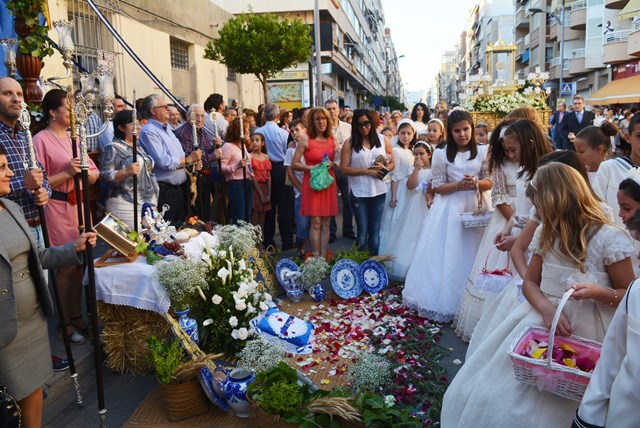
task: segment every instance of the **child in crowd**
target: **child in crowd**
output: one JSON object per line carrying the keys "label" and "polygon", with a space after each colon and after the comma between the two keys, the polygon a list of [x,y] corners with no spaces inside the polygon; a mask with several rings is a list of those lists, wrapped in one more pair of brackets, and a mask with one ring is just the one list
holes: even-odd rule
{"label": "child in crowd", "polygon": [[270,201],[271,197],[271,179],[270,172],[272,168],[270,159],[267,154],[264,136],[258,132],[254,132],[251,136],[251,165],[253,186],[252,223],[259,226],[264,229],[265,214],[272,209]]}
{"label": "child in crowd", "polygon": [[[301,215],[301,200],[302,184],[304,171],[295,171],[291,168],[291,164],[298,140],[301,136],[306,135],[306,128],[302,119],[294,119],[289,125],[290,135],[294,139],[287,149],[285,157],[284,164],[287,168],[286,174],[288,179],[294,187],[294,194],[295,198],[294,205],[294,209],[296,225],[296,238],[299,255],[304,256],[310,248],[308,240],[309,236],[310,221],[309,217]],[[301,161],[304,165],[304,156]]]}
{"label": "child in crowd", "polygon": [[427,142],[431,145],[434,152],[436,148],[442,148],[445,146],[445,142],[443,140],[445,132],[445,127],[443,122],[439,119],[434,118],[429,121],[427,125]]}
{"label": "child in crowd", "polygon": [[[486,265],[489,270],[507,268],[508,253],[530,211],[531,202],[525,193],[526,185],[536,171],[539,158],[552,150],[540,127],[535,122],[525,119],[516,120],[506,119],[496,126],[491,139],[489,159],[489,169],[493,183],[492,194],[492,203],[495,210],[478,250],[454,324],[456,333],[465,341],[469,341],[482,313],[485,300],[495,298],[496,294],[486,293],[474,287],[474,281],[478,272]],[[517,222],[509,222],[515,213],[519,217]],[[513,228],[513,223],[520,227]]]}
{"label": "child in crowd", "polygon": [[[398,217],[403,220],[404,224],[396,223],[393,233],[389,234],[382,248],[382,240],[380,254],[388,254],[395,257],[389,264],[393,277],[405,278],[416,249],[422,226],[429,210],[425,200],[428,184],[431,179],[431,164],[432,148],[427,142],[417,141],[413,147],[414,161],[412,171],[406,181],[405,201],[403,205],[403,210]],[[407,227],[407,224],[412,224],[417,227]]]}
{"label": "child in crowd", "polygon": [[611,137],[617,135],[618,129],[610,122],[603,118],[594,120],[598,125],[593,126],[589,126],[580,131],[573,142],[576,150],[581,159],[586,165],[589,176],[589,182],[593,185],[596,179],[598,169],[601,163],[607,159],[611,148]]}
{"label": "child in crowd", "polygon": [[479,145],[484,145],[489,144],[489,125],[485,122],[481,122],[477,124],[475,128],[475,132],[476,140]]}
{"label": "child in crowd", "polygon": [[406,183],[413,169],[414,161],[414,156],[412,150],[415,140],[415,130],[413,121],[407,119],[403,119],[398,123],[396,140],[392,150],[395,163],[395,168],[389,175],[391,180],[390,189],[386,195],[384,208],[380,225],[380,234],[379,254],[391,254],[388,245],[390,239],[394,241],[398,234],[398,228],[403,228],[401,219],[405,221],[404,212],[404,206],[407,200],[407,188]]}
{"label": "child in crowd", "polygon": [[408,271],[403,296],[403,303],[410,308],[416,309],[419,315],[440,322],[448,322],[453,320],[459,305],[476,253],[484,232],[484,227],[465,228],[458,214],[464,212],[472,212],[478,208],[478,192],[482,193],[491,189],[492,183],[488,177],[487,146],[476,146],[472,116],[467,112],[460,109],[451,111],[447,126],[447,143],[445,148],[435,150],[433,156],[431,184],[436,194],[433,205],[422,229],[419,240]]}
{"label": "child in crowd", "polygon": [[381,130],[381,134],[392,140],[394,136],[394,132],[392,128],[388,126],[386,126]]}
{"label": "child in crowd", "polygon": [[[428,130],[423,130],[419,132],[418,131],[417,140],[419,141],[428,142],[428,134],[429,134]],[[433,151],[433,146],[432,149]]]}
{"label": "child in crowd", "polygon": [[629,235],[608,220],[600,202],[593,194],[584,178],[573,167],[553,162],[538,169],[529,185],[542,224],[536,231],[530,247],[533,254],[524,280],[523,291],[527,301],[515,308],[484,340],[457,374],[444,396],[441,418],[442,426],[526,426],[567,427],[567,418],[579,407],[577,402],[540,390],[537,385],[529,385],[516,380],[507,350],[516,337],[526,328],[532,325],[544,325],[550,327],[562,295],[570,286],[576,290],[560,315],[556,333],[565,336],[574,335],[597,341],[602,341],[611,321],[614,309],[623,298],[627,287],[634,277],[633,267],[634,251]]}
{"label": "child in crowd", "polygon": [[[598,168],[594,185],[594,189],[598,195],[606,204],[612,208],[614,212],[618,212],[619,208],[617,200],[617,195],[620,182],[626,178],[630,169],[640,165],[640,115],[636,114],[631,117],[628,126],[628,132],[630,148],[630,152],[628,156],[614,158],[602,162]],[[622,225],[621,219],[616,218],[616,224]]]}
{"label": "child in crowd", "polygon": [[[640,402],[635,381],[637,377],[637,359],[635,355],[640,348],[640,329],[637,324],[640,317],[640,294],[640,284],[637,279],[630,286],[616,312],[603,342],[601,354],[571,428],[615,426],[620,427],[640,427],[640,415],[637,411]],[[620,183],[618,194],[618,201],[620,208],[619,216],[635,240],[640,240],[640,170],[633,169],[630,177]]]}

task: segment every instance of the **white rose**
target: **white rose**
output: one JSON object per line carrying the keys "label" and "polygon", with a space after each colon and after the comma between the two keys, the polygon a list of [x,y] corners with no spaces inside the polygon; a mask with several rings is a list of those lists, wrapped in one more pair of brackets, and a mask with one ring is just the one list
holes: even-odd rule
{"label": "white rose", "polygon": [[232,338],[237,340],[239,337],[239,331],[237,329],[233,329],[231,333]]}
{"label": "white rose", "polygon": [[248,295],[247,290],[243,288],[240,288],[235,294],[234,292],[234,297],[237,301],[239,299],[246,298]]}
{"label": "white rose", "polygon": [[236,307],[235,305],[236,310],[241,311],[245,310],[247,307],[246,303],[243,301],[236,301]]}
{"label": "white rose", "polygon": [[272,301],[272,296],[268,293],[264,293],[264,297],[265,301],[270,302]]}
{"label": "white rose", "polygon": [[219,305],[222,301],[222,297],[216,294],[212,297],[212,301],[215,305]]}
{"label": "white rose", "polygon": [[238,322],[237,317],[233,316],[229,319],[229,323],[232,328],[236,327],[238,324]]}
{"label": "white rose", "polygon": [[240,328],[238,332],[238,336],[240,340],[246,340],[248,337],[248,331],[247,329],[243,327],[244,328]]}
{"label": "white rose", "polygon": [[226,280],[230,273],[230,271],[223,267],[217,272],[217,276],[221,278],[224,284],[225,282],[226,284]]}
{"label": "white rose", "polygon": [[265,302],[260,302],[259,306],[261,311],[267,311],[269,307]]}
{"label": "white rose", "polygon": [[246,264],[244,259],[240,259],[240,262],[239,260],[238,265],[241,270],[245,270],[246,268]]}

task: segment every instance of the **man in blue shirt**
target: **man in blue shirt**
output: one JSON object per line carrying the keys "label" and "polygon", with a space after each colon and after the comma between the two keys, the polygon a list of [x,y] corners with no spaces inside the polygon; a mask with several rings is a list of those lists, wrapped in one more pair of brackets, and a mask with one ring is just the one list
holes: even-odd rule
{"label": "man in blue shirt", "polygon": [[170,208],[165,214],[164,219],[176,224],[184,222],[189,214],[190,199],[189,184],[184,167],[195,164],[198,170],[202,155],[202,150],[194,150],[186,157],[180,142],[171,130],[166,129],[169,118],[169,107],[166,101],[161,95],[153,94],[144,98],[144,110],[148,115],[148,123],[140,130],[139,144],[155,160],[154,172],[159,184],[158,206],[160,211],[166,203]]}
{"label": "man in blue shirt", "polygon": [[288,132],[278,126],[279,112],[279,105],[270,103],[265,106],[264,112],[266,121],[265,125],[255,131],[264,135],[267,151],[272,164],[271,177],[271,199],[272,209],[266,213],[264,231],[264,246],[275,245],[274,237],[275,233],[276,212],[277,210],[278,222],[282,243],[282,249],[287,250],[293,248],[293,233],[292,226],[293,204],[293,190],[291,186],[285,185],[286,168],[284,162],[289,136]]}

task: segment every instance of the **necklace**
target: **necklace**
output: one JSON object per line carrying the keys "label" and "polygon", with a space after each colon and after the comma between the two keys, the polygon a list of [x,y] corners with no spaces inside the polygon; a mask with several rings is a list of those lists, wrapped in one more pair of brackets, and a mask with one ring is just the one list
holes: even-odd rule
{"label": "necklace", "polygon": [[73,158],[73,155],[69,148],[65,146],[51,130],[47,128],[46,130],[56,141],[63,150]]}

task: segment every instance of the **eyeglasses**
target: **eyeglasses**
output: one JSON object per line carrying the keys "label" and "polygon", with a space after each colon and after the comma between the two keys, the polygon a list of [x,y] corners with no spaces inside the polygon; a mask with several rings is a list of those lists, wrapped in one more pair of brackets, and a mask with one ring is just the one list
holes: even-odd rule
{"label": "eyeglasses", "polygon": [[153,108],[162,108],[168,110],[169,108],[169,106],[167,105],[162,105],[158,106],[154,106]]}
{"label": "eyeglasses", "polygon": [[370,121],[366,121],[364,122],[360,122],[356,125],[360,128],[366,128],[371,126],[371,122]]}

